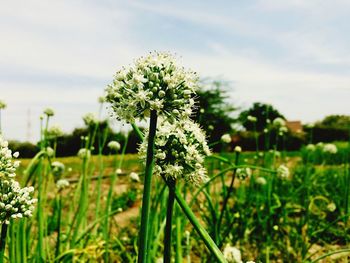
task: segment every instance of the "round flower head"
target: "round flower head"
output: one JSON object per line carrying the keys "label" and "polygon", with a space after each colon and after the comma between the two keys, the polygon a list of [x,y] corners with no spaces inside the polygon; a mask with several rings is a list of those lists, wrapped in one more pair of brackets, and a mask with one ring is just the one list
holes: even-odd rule
{"label": "round flower head", "polygon": [[106,98],[104,96],[100,96],[98,99],[98,101],[101,105],[102,104],[106,102]]}
{"label": "round flower head", "polygon": [[65,179],[61,179],[56,182],[56,186],[59,191],[65,188],[69,187],[70,184],[68,180]]}
{"label": "round flower head", "polygon": [[79,158],[84,159],[89,159],[91,155],[91,154],[90,150],[83,148],[79,150],[77,155],[78,155]]}
{"label": "round flower head", "polygon": [[236,171],[237,178],[241,180],[245,180],[246,178],[250,178],[252,174],[252,170],[248,167],[246,168],[238,168]]}
{"label": "round flower head", "polygon": [[28,217],[32,216],[32,213],[34,209],[34,205],[37,200],[31,197],[32,193],[35,189],[33,187],[29,187],[21,188],[18,182],[12,179],[2,179],[0,182],[0,224],[9,224],[10,219],[14,219],[19,218]]}
{"label": "round flower head", "polygon": [[280,117],[278,117],[273,120],[273,125],[277,127],[281,127],[286,125],[286,123],[284,119]]}
{"label": "round flower head", "polygon": [[[166,177],[164,178],[178,179],[182,178],[187,181],[197,184],[207,180],[206,170],[204,167],[204,157],[210,154],[210,152],[204,133],[197,124],[188,119],[184,119],[173,123],[160,119],[157,129],[155,141],[155,161],[154,174]],[[140,147],[140,155],[142,159],[146,159],[147,145],[147,140],[145,139]],[[146,138],[149,136],[146,133]]]}
{"label": "round flower head", "polygon": [[153,52],[146,56],[136,60],[134,66],[128,68],[124,68],[116,73],[112,84],[107,87],[106,92],[106,99],[110,104],[117,118],[133,123],[136,119],[141,120],[147,118],[151,110],[155,110],[161,116],[172,119],[179,119],[190,116],[195,102],[193,98],[197,88],[198,77],[194,72],[186,71],[183,67],[177,66],[175,58],[169,53]]}
{"label": "round flower head", "polygon": [[241,257],[241,253],[239,249],[235,247],[233,247],[228,244],[227,244],[224,249],[223,254],[226,260],[231,263],[241,263],[242,261]]}
{"label": "round flower head", "polygon": [[96,125],[98,123],[98,119],[95,114],[91,113],[87,113],[87,114],[83,116],[83,120],[85,124],[85,125],[90,126]]}
{"label": "round flower head", "polygon": [[63,132],[60,126],[58,125],[53,125],[47,130],[47,134],[49,138],[56,138],[62,136],[63,136],[64,133]]}
{"label": "round flower head", "polygon": [[119,142],[115,141],[110,141],[107,145],[107,147],[111,149],[111,150],[118,151],[120,150],[121,146]]}
{"label": "round flower head", "polygon": [[330,202],[327,206],[328,211],[333,212],[336,210],[336,204],[334,202]]}
{"label": "round flower head", "polygon": [[239,146],[235,146],[234,151],[238,153],[242,152],[242,148]]}
{"label": "round flower head", "polygon": [[46,153],[48,157],[53,157],[55,152],[54,153],[54,149],[50,147],[46,147]]}
{"label": "round flower head", "polygon": [[44,110],[44,114],[48,116],[49,117],[54,116],[54,112],[53,109],[49,108],[47,108]]}
{"label": "round flower head", "polygon": [[266,185],[267,182],[265,178],[263,177],[257,177],[255,181],[257,184],[262,185]]}
{"label": "round flower head", "polygon": [[325,147],[324,146],[324,143],[322,142],[318,142],[316,145],[316,147],[321,148]]}
{"label": "round flower head", "polygon": [[323,147],[323,152],[332,154],[336,154],[337,153],[337,149],[336,145],[328,143],[329,144],[325,144]]}
{"label": "round flower head", "polygon": [[232,139],[231,140],[231,135],[229,134],[225,134],[221,136],[221,141],[225,143],[230,143]]}
{"label": "round flower head", "polygon": [[288,132],[288,128],[286,126],[282,126],[280,127],[278,132],[280,136],[282,136]]}
{"label": "round flower head", "polygon": [[64,173],[65,169],[65,165],[62,163],[58,161],[56,161],[51,163],[52,168],[52,172],[54,176],[59,177]]}
{"label": "round flower head", "polygon": [[129,176],[132,181],[140,182],[140,179],[138,174],[134,172],[131,172],[129,175]]}
{"label": "round flower head", "polygon": [[306,146],[306,150],[309,151],[315,151],[316,150],[316,146],[313,144],[309,144]]}
{"label": "round flower head", "polygon": [[289,168],[286,166],[282,164],[283,165],[280,165],[277,169],[277,176],[282,179],[285,179],[289,177],[290,173]]}
{"label": "round flower head", "polygon": [[19,161],[13,161],[13,158],[17,158],[19,154],[16,152],[12,154],[12,152],[8,147],[8,142],[6,141],[0,136],[0,179],[12,178],[16,176],[15,172],[20,163]]}
{"label": "round flower head", "polygon": [[7,105],[4,101],[0,100],[0,110],[3,109],[4,109],[8,106]]}

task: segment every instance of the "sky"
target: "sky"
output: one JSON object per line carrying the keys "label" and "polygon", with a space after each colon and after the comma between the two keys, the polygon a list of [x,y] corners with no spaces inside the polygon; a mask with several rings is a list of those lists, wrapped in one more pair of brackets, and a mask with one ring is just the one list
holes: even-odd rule
{"label": "sky", "polygon": [[[105,87],[112,81],[114,73],[124,65],[129,65],[137,58],[153,50],[168,51],[179,55],[179,62],[197,72],[200,76],[223,79],[229,82],[230,102],[246,110],[255,101],[273,104],[288,120],[301,120],[305,123],[317,121],[330,114],[350,114],[350,1],[344,0],[323,1],[319,0],[274,0],[218,1],[192,0],[164,1],[66,0],[55,1],[29,0],[0,1],[0,99],[6,102],[8,106],[0,115],[4,137],[11,139],[34,141],[38,139],[40,123],[39,117],[47,106],[56,110],[51,124],[59,124],[65,132],[70,132],[76,127],[83,126],[82,116],[89,112],[99,112],[98,96],[103,95]],[[108,110],[103,110],[103,116],[108,114]],[[114,124],[122,129],[127,127]]]}

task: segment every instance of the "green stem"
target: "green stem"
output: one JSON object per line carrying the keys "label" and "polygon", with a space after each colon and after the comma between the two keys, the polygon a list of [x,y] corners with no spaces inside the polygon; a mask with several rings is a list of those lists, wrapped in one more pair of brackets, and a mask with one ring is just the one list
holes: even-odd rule
{"label": "green stem", "polygon": [[205,244],[212,254],[216,258],[217,262],[223,263],[227,263],[227,262],[223,255],[215,243],[207,232],[201,225],[189,206],[188,205],[185,200],[174,186],[169,185],[167,181],[166,183],[167,183],[169,188],[174,188],[175,196],[176,199],[179,205],[193,226]]}
{"label": "green stem", "polygon": [[55,257],[58,257],[60,253],[61,234],[61,223],[62,205],[62,201],[61,196],[59,193],[57,200],[56,198],[58,212],[57,217],[57,235],[56,244]]}
{"label": "green stem", "polygon": [[[175,193],[175,197],[178,203],[189,220],[194,227],[197,232],[203,240],[208,249],[211,251],[218,261],[219,262],[227,263],[227,262],[223,255],[210,236],[206,231],[200,224],[196,217],[193,213],[191,209],[176,188]],[[150,129],[149,142],[147,152],[149,151],[151,132],[152,129]],[[138,134],[139,137],[142,141],[143,137],[142,134]],[[154,112],[151,112],[151,122],[152,120],[152,113]],[[139,254],[139,263],[140,261],[140,252]],[[156,127],[156,119],[155,122],[154,126]],[[143,243],[143,248],[147,248],[144,245]],[[147,236],[143,235],[143,239]],[[137,127],[134,124],[133,128]],[[145,181],[146,179],[146,172],[145,174]],[[140,236],[140,239],[142,239],[142,236]],[[152,147],[153,145],[153,141],[152,141]],[[153,153],[153,148],[152,150],[152,155]],[[145,194],[145,189],[144,191],[144,196]],[[140,244],[140,248],[141,250],[141,246]],[[170,187],[172,186],[167,185]]]}
{"label": "green stem", "polygon": [[44,216],[43,209],[45,205],[44,196],[44,188],[43,190],[44,184],[44,174],[42,166],[42,159],[40,159],[38,177],[38,208],[37,212],[38,222],[38,245],[37,247],[38,251],[37,258],[39,262],[44,262],[45,260],[44,239],[45,225],[44,220],[45,222]]}
{"label": "green stem", "polygon": [[135,123],[132,123],[131,125],[136,134],[142,142],[143,139],[143,135],[141,131]]}
{"label": "green stem", "polygon": [[0,246],[0,263],[2,263],[4,262],[4,258],[6,242],[6,238],[7,234],[8,226],[7,224],[3,223],[1,229]]}
{"label": "green stem", "polygon": [[176,211],[177,216],[176,217],[176,253],[175,262],[178,263],[182,263],[182,245],[181,243],[182,239],[182,235],[181,218],[179,213],[179,211],[180,213],[178,204],[176,207],[177,208]]}
{"label": "green stem", "polygon": [[171,242],[172,226],[173,210],[175,198],[175,181],[171,180],[170,180],[169,184],[174,187],[169,187],[169,192],[167,208],[166,224],[165,228],[164,237],[164,263],[170,263],[171,261]]}
{"label": "green stem", "polygon": [[[229,199],[234,187],[234,183],[236,175],[237,168],[233,168],[233,173],[230,185],[227,193],[223,202],[223,203],[219,219],[217,225],[217,233],[219,237],[220,235],[220,230],[223,218]],[[239,156],[239,152],[236,152],[235,165],[236,167],[238,164]],[[219,240],[215,240],[218,242],[219,242]]]}
{"label": "green stem", "polygon": [[148,249],[149,219],[150,215],[151,193],[151,189],[152,175],[154,163],[154,144],[156,132],[157,122],[157,112],[153,110],[151,112],[149,132],[146,163],[144,179],[144,186],[142,206],[141,219],[141,227],[139,237],[139,246],[138,263],[146,263],[147,259]]}

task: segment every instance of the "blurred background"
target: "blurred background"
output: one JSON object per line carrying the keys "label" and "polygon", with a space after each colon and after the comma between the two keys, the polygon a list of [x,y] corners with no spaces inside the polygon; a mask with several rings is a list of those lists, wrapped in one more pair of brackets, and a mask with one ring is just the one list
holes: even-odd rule
{"label": "blurred background", "polygon": [[[301,1],[297,0],[281,1],[274,0],[258,1],[80,1],[5,1],[0,6],[0,30],[1,34],[0,49],[0,97],[7,105],[1,116],[3,134],[7,139],[35,142],[39,140],[40,129],[39,118],[45,108],[54,108],[55,114],[51,122],[59,124],[65,133],[71,133],[75,128],[85,126],[81,118],[86,112],[99,112],[98,96],[103,95],[104,89],[111,81],[114,73],[124,65],[128,65],[136,58],[154,50],[168,51],[178,54],[180,62],[198,72],[209,89],[217,87],[224,91],[225,102],[231,109],[226,113],[236,120],[241,112],[253,107],[254,102],[272,105],[288,121],[299,121],[301,125],[321,121],[328,115],[347,115],[350,111],[350,42],[348,18],[350,14],[350,3],[346,1]],[[236,130],[244,129],[243,123],[231,122]],[[116,122],[111,125],[125,131],[129,129]],[[104,104],[101,116],[108,117],[108,112]]]}

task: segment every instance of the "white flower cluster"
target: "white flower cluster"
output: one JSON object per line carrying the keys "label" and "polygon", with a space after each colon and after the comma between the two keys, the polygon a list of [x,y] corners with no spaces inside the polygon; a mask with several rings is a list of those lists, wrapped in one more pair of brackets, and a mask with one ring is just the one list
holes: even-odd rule
{"label": "white flower cluster", "polygon": [[46,147],[46,150],[45,148],[47,156],[49,157],[53,157],[55,152],[53,148],[50,147]]}
{"label": "white flower cluster", "polygon": [[62,136],[63,136],[64,133],[63,132],[60,126],[56,124],[54,125],[53,125],[47,130],[47,134],[49,138],[56,138]]}
{"label": "white flower cluster", "polygon": [[306,146],[306,150],[309,151],[315,151],[316,150],[316,146],[313,144],[309,144]]}
{"label": "white flower cluster", "polygon": [[221,136],[221,141],[225,143],[229,143],[233,140],[232,139],[230,134],[225,134]]}
{"label": "white flower cluster", "polygon": [[194,98],[197,87],[198,77],[193,71],[187,71],[182,67],[178,66],[174,57],[169,53],[153,52],[146,56],[136,60],[134,66],[127,69],[124,68],[116,73],[113,83],[106,88],[106,99],[110,104],[117,118],[133,123],[137,119],[142,120],[149,116],[151,110],[156,110],[158,114],[166,118],[172,119],[179,119],[190,116],[195,103]]}
{"label": "white flower cluster", "polygon": [[257,177],[255,181],[258,185],[266,185],[267,183],[266,179],[263,177]]}
{"label": "white flower cluster", "polygon": [[111,150],[118,151],[120,150],[121,146],[119,142],[115,141],[110,141],[107,145],[107,147],[111,149]]}
{"label": "white flower cluster", "polygon": [[332,154],[336,154],[338,150],[337,149],[336,145],[328,143],[329,144],[325,144],[323,147],[323,152],[326,153]]}
{"label": "white flower cluster", "polygon": [[56,182],[56,186],[58,190],[61,190],[65,188],[69,187],[70,184],[68,180],[64,179],[61,179]]}
{"label": "white flower cluster", "polygon": [[79,158],[84,159],[89,159],[91,155],[91,151],[85,148],[81,148],[78,152],[77,155]]}
{"label": "white flower cluster", "polygon": [[[184,119],[173,123],[160,119],[157,129],[155,141],[155,163],[154,174],[163,176],[167,178],[178,179],[182,178],[187,181],[197,184],[207,180],[207,175],[206,170],[204,167],[204,160],[205,156],[210,155],[210,151],[206,142],[206,138],[204,133],[197,124],[188,119]],[[139,152],[142,159],[146,160],[147,144],[147,139],[142,143]],[[146,133],[146,138],[149,136]]]}
{"label": "white flower cluster", "polygon": [[286,166],[282,164],[283,165],[280,165],[277,169],[277,176],[281,179],[287,179],[289,177],[290,173],[289,168]]}
{"label": "white flower cluster", "polygon": [[140,179],[138,174],[134,172],[131,172],[129,175],[129,176],[131,180],[136,182],[140,182]]}
{"label": "white flower cluster", "polygon": [[15,172],[20,163],[19,161],[13,161],[12,158],[17,158],[19,155],[18,151],[12,154],[12,152],[8,147],[8,142],[6,141],[0,136],[0,179],[5,178],[13,178],[16,176]]}
{"label": "white flower cluster", "polygon": [[49,117],[54,116],[54,110],[50,108],[46,108],[44,111],[44,114],[48,116]]}
{"label": "white flower cluster", "polygon": [[248,167],[244,167],[246,168],[239,168],[236,170],[236,174],[237,178],[241,180],[245,180],[246,178],[250,178],[252,174],[252,170]]}
{"label": "white flower cluster", "polygon": [[14,180],[16,169],[19,165],[19,161],[12,161],[12,157],[17,158],[19,154],[17,152],[13,154],[11,150],[8,147],[8,142],[6,141],[0,136],[0,224],[4,223],[9,224],[11,218],[13,219],[18,218],[27,217],[31,216],[33,211],[36,200],[31,197],[31,193],[34,191],[34,187],[29,187],[21,188],[18,182]]}
{"label": "white flower cluster", "polygon": [[[227,244],[224,249],[223,254],[228,263],[243,263],[242,259],[241,252],[238,248],[231,246],[228,244]],[[248,261],[245,263],[256,263],[253,261]]]}
{"label": "white flower cluster", "polygon": [[242,263],[242,259],[240,250],[238,248],[230,246],[231,245],[227,244],[224,249],[223,254],[226,260],[230,263]]}
{"label": "white flower cluster", "polygon": [[273,120],[273,125],[277,127],[281,127],[286,125],[286,123],[284,119],[280,117],[278,117]]}
{"label": "white flower cluster", "polygon": [[32,216],[32,213],[34,209],[34,204],[38,201],[30,196],[34,190],[34,187],[27,187],[21,188],[18,182],[12,179],[6,179],[4,180],[0,180],[0,224],[4,223],[9,224],[9,220],[19,218],[28,217]]}
{"label": "white flower cluster", "polygon": [[85,124],[85,125],[90,126],[96,125],[98,123],[98,119],[94,113],[88,113],[83,116],[83,120]]}
{"label": "white flower cluster", "polygon": [[52,172],[54,176],[59,177],[64,173],[65,169],[65,165],[62,163],[58,161],[55,161],[51,163],[52,168]]}

